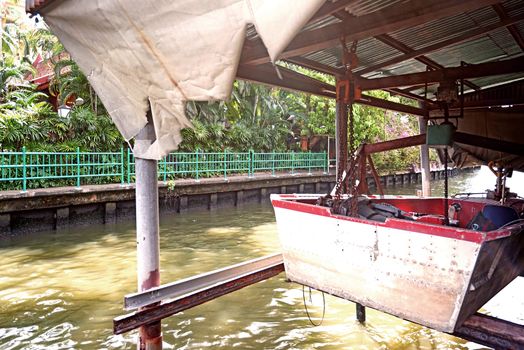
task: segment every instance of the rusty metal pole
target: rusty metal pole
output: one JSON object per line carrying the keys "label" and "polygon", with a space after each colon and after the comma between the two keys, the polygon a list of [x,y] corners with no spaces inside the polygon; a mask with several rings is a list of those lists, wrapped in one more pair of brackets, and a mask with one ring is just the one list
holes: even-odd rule
{"label": "rusty metal pole", "polygon": [[[136,178],[136,219],[137,241],[137,273],[138,291],[144,291],[160,285],[159,257],[160,253],[159,244],[159,213],[157,171],[157,160],[136,158],[135,162]],[[157,321],[139,328],[138,350],[162,350],[161,322]],[[156,140],[155,132],[150,112],[148,115],[148,124],[140,131],[135,140],[135,150],[145,149]]]}
{"label": "rusty metal pole", "polygon": [[[429,147],[425,144],[420,145],[420,161],[421,165],[422,185],[422,194],[425,198],[431,196],[430,179],[429,151]],[[427,131],[427,121],[423,117],[419,117],[419,128],[420,134],[425,134]]]}
{"label": "rusty metal pole", "polygon": [[348,158],[347,149],[348,136],[347,132],[348,122],[348,106],[342,99],[337,97],[336,106],[336,133],[335,137],[336,145],[336,178],[337,182],[341,177],[346,167]]}

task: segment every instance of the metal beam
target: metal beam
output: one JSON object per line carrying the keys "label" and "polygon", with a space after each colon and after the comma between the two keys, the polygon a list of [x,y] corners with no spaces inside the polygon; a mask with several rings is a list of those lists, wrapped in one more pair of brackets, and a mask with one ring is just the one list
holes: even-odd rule
{"label": "metal beam", "polygon": [[336,68],[302,57],[298,56],[296,57],[287,58],[285,61],[313,70],[326,74],[332,75],[336,77],[342,77],[346,75],[344,69]]}
{"label": "metal beam", "polygon": [[460,143],[473,146],[492,150],[519,156],[524,156],[524,144],[489,138],[476,135],[459,132],[455,132],[453,139],[454,139],[454,142]]}
{"label": "metal beam", "polygon": [[417,50],[413,50],[402,55],[381,63],[370,66],[358,71],[358,74],[361,75],[375,71],[404,61],[409,59],[413,59],[439,50],[449,46],[453,45],[485,35],[485,34],[502,27],[509,26],[520,21],[524,20],[524,14],[510,18],[505,18],[500,22],[489,25],[469,31],[457,37],[446,40]]}
{"label": "metal beam", "polygon": [[[415,50],[401,42],[397,40],[386,34],[382,34],[384,35],[375,36],[376,39],[404,53],[411,53],[415,51]],[[422,55],[418,56],[415,59],[431,68],[436,69],[442,69],[445,67],[427,57]],[[471,88],[475,90],[479,90],[478,86],[468,81],[464,81],[464,84]]]}
{"label": "metal beam", "polygon": [[413,115],[426,117],[430,114],[427,109],[420,108],[394,102],[381,99],[366,95],[362,95],[361,99],[354,101],[357,103],[374,107],[390,110]]}
{"label": "metal beam", "polygon": [[364,144],[364,153],[367,155],[398,149],[420,145],[425,144],[426,140],[426,134],[420,134],[418,135],[402,138],[370,144]]}
{"label": "metal beam", "polygon": [[517,58],[501,61],[491,62],[465,66],[446,68],[439,70],[401,75],[372,79],[358,81],[358,85],[364,90],[371,90],[406,86],[421,85],[425,83],[436,83],[447,80],[457,80],[461,78],[470,78],[506,74],[524,71],[524,57]]}
{"label": "metal beam", "polygon": [[[299,91],[325,97],[334,98],[336,94],[334,86],[320,81],[283,67],[279,66],[276,68],[268,63],[264,65],[256,66],[239,66],[237,73],[237,78],[239,79],[251,81],[295,91]],[[282,76],[280,78],[276,70],[277,68]]]}
{"label": "metal beam", "polygon": [[[522,52],[523,50],[524,52],[524,39],[521,34],[518,28],[514,25],[509,25],[507,28],[510,33],[514,39],[516,43],[520,46]],[[499,17],[500,18],[504,21],[509,19],[509,16],[506,11],[503,5],[499,3],[493,5],[494,10],[496,11]]]}
{"label": "metal beam", "polygon": [[[121,334],[145,325],[156,322],[180,312],[240,289],[277,275],[284,271],[284,266],[282,256],[278,253],[275,259],[261,268],[258,265],[257,268],[242,275],[223,280],[219,278],[216,279],[216,283],[192,292],[176,299],[164,302],[158,305],[129,314],[117,317],[113,321],[113,330],[114,334]],[[223,273],[223,269],[214,272]],[[245,263],[247,264],[252,263],[253,261]]]}
{"label": "metal beam", "polygon": [[[282,80],[278,75],[273,65],[266,64],[257,66],[240,66],[237,75],[238,78],[290,90],[303,92],[330,98],[336,98],[335,86],[327,84],[294,71],[280,66],[278,68],[282,76]],[[385,100],[362,94],[362,98],[354,102],[361,104],[419,116],[428,116],[428,111],[424,109]]]}
{"label": "metal beam", "polygon": [[316,22],[328,17],[334,13],[343,10],[350,5],[356,2],[358,0],[339,0],[334,2],[330,2],[326,1],[326,2],[315,14],[308,23],[308,24]]}
{"label": "metal beam", "polygon": [[434,107],[438,108],[438,106],[435,101],[433,101],[424,97],[425,96],[420,96],[405,90],[396,88],[391,88],[387,89],[384,89],[394,95],[397,95],[405,97],[414,100],[422,102],[425,106],[426,107],[434,106]]}
{"label": "metal beam", "polygon": [[[335,46],[339,44],[341,36],[348,41],[360,40],[382,34],[422,24],[434,20],[473,10],[499,2],[499,0],[465,0],[461,1],[449,0],[438,0],[424,1],[410,0],[399,6],[391,6],[379,11],[357,17],[348,24],[338,23],[330,25],[314,30],[299,33],[278,58],[282,59],[297,56]],[[267,50],[259,38],[251,49],[246,47],[242,54],[241,60],[242,64],[262,64],[270,61]]]}
{"label": "metal beam", "polygon": [[480,344],[497,349],[524,349],[524,326],[479,313],[475,314],[466,319],[462,325],[456,329],[453,335]]}
{"label": "metal beam", "polygon": [[162,301],[168,299],[175,299],[196,291],[206,289],[219,284],[223,284],[234,279],[243,277],[282,263],[282,254],[275,254],[244,262],[210,272],[205,273],[154,288],[148,290],[144,292],[130,294],[125,296],[124,301],[124,308],[127,310],[135,309]]}

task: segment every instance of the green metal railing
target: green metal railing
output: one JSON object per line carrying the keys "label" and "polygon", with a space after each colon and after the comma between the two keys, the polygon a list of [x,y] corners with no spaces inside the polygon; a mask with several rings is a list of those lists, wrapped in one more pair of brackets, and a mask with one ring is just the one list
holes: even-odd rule
{"label": "green metal railing", "polygon": [[[135,174],[135,161],[131,150],[116,152],[80,152],[77,148],[76,152],[27,152],[24,147],[22,152],[0,152],[0,190],[7,190],[50,187],[63,186],[79,186],[89,184],[116,183],[133,183]],[[223,177],[226,181],[229,175],[244,174],[251,177],[260,172],[270,173],[275,176],[277,172],[288,172],[294,174],[300,171],[306,171],[310,174],[314,171],[329,172],[326,153],[282,153],[272,152],[268,153],[246,152],[207,152],[197,151],[192,153],[184,152],[171,153],[158,163],[158,169],[159,179],[164,181],[182,178],[192,178],[197,181],[205,177]]]}
{"label": "green metal railing", "polygon": [[25,192],[28,188],[35,188],[59,186],[73,186],[80,187],[81,183],[88,184],[115,182],[119,180],[123,183],[123,150],[119,152],[82,152],[78,149],[74,152],[27,152],[24,147],[22,152],[0,152],[0,182],[2,190],[11,189],[21,189]]}

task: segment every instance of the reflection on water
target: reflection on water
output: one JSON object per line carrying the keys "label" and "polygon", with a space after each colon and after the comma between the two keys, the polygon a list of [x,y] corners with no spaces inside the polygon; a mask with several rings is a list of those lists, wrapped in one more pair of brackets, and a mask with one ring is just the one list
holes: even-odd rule
{"label": "reflection on water", "polygon": [[[136,290],[134,223],[102,226],[21,237],[0,244],[2,270],[0,277],[0,350],[19,349],[136,349],[134,332],[120,337],[112,335],[112,318],[123,313],[122,302],[123,295]],[[304,311],[301,287],[295,284],[286,283],[282,276],[246,288],[167,319],[163,323],[165,348],[188,349],[213,348],[270,349],[311,348],[336,349],[479,349],[483,347],[368,309],[368,321],[365,326],[356,323],[354,304],[334,297],[326,297],[326,315],[323,324],[318,327],[311,326]],[[253,205],[240,208],[221,209],[216,211],[164,216],[161,220],[161,273],[163,283],[278,251],[278,243],[273,212],[271,206]],[[519,321],[524,321],[524,317],[514,305],[520,302],[510,291],[509,296],[511,309],[501,300],[493,304],[493,314],[504,317],[504,310]],[[472,181],[461,177],[452,178],[452,187],[456,190],[471,190]],[[311,311],[317,322],[322,313],[321,303]],[[397,192],[414,192],[414,187],[396,188]],[[483,169],[475,178],[486,175]],[[516,281],[523,287],[521,279]]]}

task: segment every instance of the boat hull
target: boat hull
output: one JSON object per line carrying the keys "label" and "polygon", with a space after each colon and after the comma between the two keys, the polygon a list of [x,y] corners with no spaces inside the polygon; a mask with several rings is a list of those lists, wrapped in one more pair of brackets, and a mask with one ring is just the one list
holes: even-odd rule
{"label": "boat hull", "polygon": [[[444,332],[452,332],[463,320],[486,302],[485,297],[494,291],[483,294],[471,301],[470,286],[471,281],[483,264],[482,255],[493,255],[494,248],[487,248],[486,233],[427,224],[419,225],[395,219],[382,223],[333,215],[329,209],[273,195],[272,200],[274,207],[287,277],[292,281],[341,297]],[[499,236],[500,241],[513,240],[513,245],[502,244],[500,255],[504,256],[506,248],[515,246],[515,241],[522,243],[522,234]],[[498,282],[500,289],[518,275],[521,265]],[[489,276],[493,281],[503,274],[501,270]],[[490,283],[482,283],[475,293]],[[522,257],[522,248],[518,255]]]}

